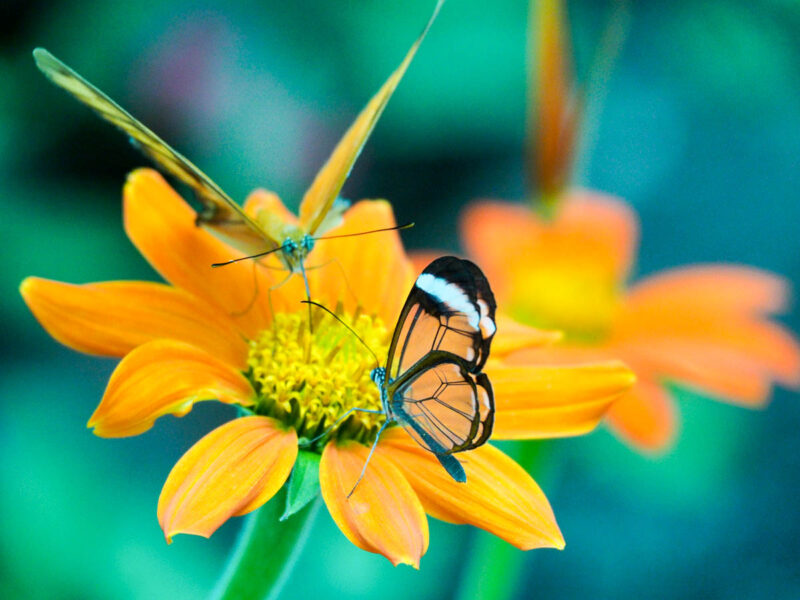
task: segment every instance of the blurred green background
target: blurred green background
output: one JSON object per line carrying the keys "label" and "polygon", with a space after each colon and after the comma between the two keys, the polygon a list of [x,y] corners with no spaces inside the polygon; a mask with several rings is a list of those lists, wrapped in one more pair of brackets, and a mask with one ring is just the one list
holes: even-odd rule
{"label": "blurred green background", "polygon": [[[0,382],[0,515],[0,595],[5,598],[200,598],[211,589],[233,543],[241,520],[231,520],[209,540],[182,535],[167,547],[154,515],[160,487],[174,462],[198,438],[232,414],[206,403],[181,420],[166,417],[143,437],[101,441],[84,428],[115,363],[75,354],[48,338],[25,308],[16,287],[30,273],[73,282],[157,277],[127,241],[121,228],[120,193],[126,172],[144,163],[123,136],[46,81],[34,67],[30,51],[40,44],[77,69],[194,161],[237,199],[258,185],[274,189],[293,206],[343,131],[400,59],[430,13],[434,0],[324,0],[237,2],[10,2],[0,4],[0,221],[3,372]],[[581,182],[628,199],[641,214],[643,237],[638,274],[689,262],[741,262],[775,270],[800,285],[800,7],[795,0],[633,3],[629,35],[592,128],[595,135],[580,172]],[[534,473],[550,499],[568,544],[565,550],[527,552],[518,598],[799,598],[800,594],[800,449],[798,396],[779,389],[767,411],[750,412],[686,395],[681,398],[682,434],[674,451],[660,458],[639,457],[601,430],[591,436],[547,443],[547,458]],[[385,197],[393,201],[400,221],[415,220],[418,226],[403,234],[408,246],[458,249],[456,221],[460,209],[476,197],[522,198],[524,191],[523,163],[527,3],[522,0],[449,0],[343,189],[346,198]],[[485,533],[432,521],[431,545],[418,573],[351,546],[323,511],[284,597],[447,599],[460,593],[468,551]],[[579,75],[584,75],[611,4],[583,0],[568,3]],[[501,574],[505,564],[488,560],[475,572]],[[797,310],[784,321],[800,331]]]}

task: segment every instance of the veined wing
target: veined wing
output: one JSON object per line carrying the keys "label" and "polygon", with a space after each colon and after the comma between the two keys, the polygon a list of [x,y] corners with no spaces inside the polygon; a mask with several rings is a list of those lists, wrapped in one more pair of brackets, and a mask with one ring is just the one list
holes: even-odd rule
{"label": "veined wing", "polygon": [[444,351],[454,355],[465,364],[469,372],[478,374],[488,358],[491,342],[496,329],[495,322],[496,303],[488,282],[478,267],[469,261],[450,256],[434,260],[417,279],[402,310],[391,342],[387,363],[388,378],[392,380],[402,377],[404,373],[433,351]]}
{"label": "veined wing", "polygon": [[[362,149],[369,137],[388,102],[403,76],[436,17],[444,0],[438,0],[433,13],[423,31],[411,47],[404,59],[362,111],[340,141],[304,196],[299,209],[299,222],[309,235],[314,235],[321,227],[332,209],[340,191]],[[328,219],[328,223],[336,223],[337,219]]]}
{"label": "veined wing", "polygon": [[487,376],[483,373],[475,374],[468,371],[468,365],[445,352],[434,351],[420,361],[397,381],[391,383],[388,390],[391,409],[396,418],[420,445],[438,455],[447,455],[475,448],[486,442],[491,434],[494,421],[494,401],[492,388]]}
{"label": "veined wing", "polygon": [[167,172],[192,188],[203,206],[203,211],[198,214],[198,221],[224,240],[243,252],[253,254],[277,247],[279,242],[273,239],[245,214],[242,208],[191,162],[173,149],[154,133],[94,86],[43,48],[36,48],[33,54],[38,68],[55,84],[89,107],[102,118],[125,132],[142,152]]}

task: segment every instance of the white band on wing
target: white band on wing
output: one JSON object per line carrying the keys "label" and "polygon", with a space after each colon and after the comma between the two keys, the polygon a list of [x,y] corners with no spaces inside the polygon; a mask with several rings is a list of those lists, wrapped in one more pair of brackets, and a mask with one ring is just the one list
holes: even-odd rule
{"label": "white band on wing", "polygon": [[495,323],[489,315],[489,308],[484,300],[478,299],[478,303],[481,313],[480,324],[481,328],[481,332],[484,338],[492,337],[496,331]]}
{"label": "white band on wing", "polygon": [[416,286],[453,310],[461,313],[465,315],[470,326],[477,330],[479,329],[481,317],[475,309],[475,307],[461,287],[429,273],[423,273],[416,279]]}

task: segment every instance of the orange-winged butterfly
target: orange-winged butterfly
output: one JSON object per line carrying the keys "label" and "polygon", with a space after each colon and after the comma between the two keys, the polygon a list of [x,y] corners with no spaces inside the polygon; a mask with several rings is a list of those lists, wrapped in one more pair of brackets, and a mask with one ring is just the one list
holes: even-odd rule
{"label": "orange-winged butterfly", "polygon": [[398,423],[424,448],[432,452],[455,481],[466,482],[466,474],[455,453],[473,449],[485,443],[491,435],[495,412],[493,391],[487,375],[481,372],[489,355],[491,343],[496,330],[495,320],[496,302],[488,281],[480,269],[472,262],[452,256],[443,256],[431,262],[418,277],[402,309],[393,333],[385,366],[375,368],[370,375],[380,390],[382,410],[350,409],[336,423],[342,422],[353,410],[384,413],[387,419],[378,432],[362,471],[350,494],[360,482],[384,428],[394,422]]}
{"label": "orange-winged butterfly", "polygon": [[[339,199],[339,194],[361,150],[436,17],[444,0],[438,0],[431,16],[422,32],[412,45],[400,65],[371,99],[347,131],[305,194],[300,205],[298,225],[285,222],[278,214],[262,211],[255,219],[246,214],[242,208],[203,172],[105,94],[42,47],[33,52],[37,66],[52,82],[95,111],[99,116],[122,130],[140,150],[166,172],[191,187],[203,209],[197,213],[196,222],[227,243],[245,254],[245,258],[257,258],[276,252],[285,270],[302,275],[310,299],[304,260],[322,234],[340,223],[342,214],[349,204]],[[215,264],[219,266],[241,259]]]}

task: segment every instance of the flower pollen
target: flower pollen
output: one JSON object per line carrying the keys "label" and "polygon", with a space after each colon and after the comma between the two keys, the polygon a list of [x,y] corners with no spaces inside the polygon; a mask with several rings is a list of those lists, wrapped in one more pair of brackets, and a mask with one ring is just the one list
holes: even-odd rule
{"label": "flower pollen", "polygon": [[[371,372],[376,366],[375,358],[346,327],[327,314],[315,311],[311,328],[307,309],[293,313],[277,313],[271,326],[250,342],[247,374],[258,396],[254,411],[258,414],[274,417],[297,431],[298,437],[312,440],[334,425],[349,409],[358,408],[379,411],[381,407],[379,390],[371,378]],[[345,323],[380,357],[385,357],[388,349],[388,331],[379,318],[357,313],[350,316],[337,307],[336,315]],[[332,438],[368,441],[374,438],[385,419],[384,415],[355,411],[330,434]],[[324,436],[318,443],[324,444],[329,436]]]}

